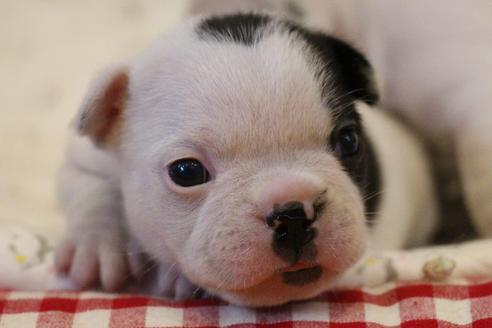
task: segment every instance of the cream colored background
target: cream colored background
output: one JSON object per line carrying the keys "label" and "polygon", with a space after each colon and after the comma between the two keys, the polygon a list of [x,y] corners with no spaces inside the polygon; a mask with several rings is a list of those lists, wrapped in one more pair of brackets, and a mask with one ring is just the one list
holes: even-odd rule
{"label": "cream colored background", "polygon": [[90,0],[86,1],[52,0],[0,0],[0,200],[0,228],[7,223],[21,224],[41,232],[54,231],[58,233],[62,230],[62,216],[57,207],[54,195],[54,175],[61,160],[69,122],[76,111],[89,82],[96,72],[107,64],[125,59],[142,49],[154,38],[177,23],[183,15],[187,4],[184,0]]}

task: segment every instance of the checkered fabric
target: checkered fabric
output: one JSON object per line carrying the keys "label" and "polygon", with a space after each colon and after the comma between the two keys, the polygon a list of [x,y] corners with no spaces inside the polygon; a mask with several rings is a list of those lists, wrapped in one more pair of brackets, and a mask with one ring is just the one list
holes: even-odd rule
{"label": "checkered fabric", "polygon": [[327,293],[309,302],[301,302],[268,309],[247,309],[227,304],[217,300],[202,300],[176,303],[160,299],[140,296],[107,294],[88,292],[30,292],[0,291],[0,327],[184,327],[332,327],[355,328],[370,327],[492,327],[492,282],[472,285],[435,285],[429,284],[407,285],[386,285],[377,289],[367,289]]}

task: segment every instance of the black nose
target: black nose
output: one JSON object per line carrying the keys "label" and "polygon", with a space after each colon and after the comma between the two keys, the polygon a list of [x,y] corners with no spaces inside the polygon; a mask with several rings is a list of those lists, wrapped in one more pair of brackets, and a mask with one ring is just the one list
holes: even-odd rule
{"label": "black nose", "polygon": [[[316,230],[311,226],[314,220],[308,219],[302,203],[293,201],[280,206],[276,206],[272,212],[267,216],[267,223],[274,231],[272,245],[273,250],[284,260],[289,263],[295,263],[302,259],[305,260],[313,260],[316,252],[311,242],[316,237]],[[311,248],[306,246],[311,244]]]}

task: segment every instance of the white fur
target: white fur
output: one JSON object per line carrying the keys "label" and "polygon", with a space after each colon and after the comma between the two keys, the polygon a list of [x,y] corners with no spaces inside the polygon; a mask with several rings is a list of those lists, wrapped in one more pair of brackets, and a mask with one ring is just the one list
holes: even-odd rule
{"label": "white fur", "polygon": [[376,250],[390,250],[422,245],[429,241],[437,220],[436,197],[434,193],[434,187],[428,160],[421,141],[399,122],[387,118],[386,114],[360,103],[359,108],[371,139],[375,147],[375,151],[380,162],[383,184],[383,189],[381,193],[382,200],[374,226],[371,231],[373,245]]}

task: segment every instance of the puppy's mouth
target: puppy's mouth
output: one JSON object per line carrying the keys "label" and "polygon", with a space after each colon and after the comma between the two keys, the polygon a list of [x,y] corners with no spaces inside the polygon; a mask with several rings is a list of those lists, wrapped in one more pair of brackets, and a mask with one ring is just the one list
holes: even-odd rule
{"label": "puppy's mouth", "polygon": [[318,280],[322,276],[323,270],[319,264],[315,263],[306,263],[300,262],[293,265],[289,266],[285,268],[280,271],[282,275],[282,279],[285,284],[295,286],[303,286],[314,282]]}
{"label": "puppy's mouth", "polygon": [[296,287],[302,287],[318,281],[323,276],[324,270],[323,266],[315,262],[298,262],[298,263],[277,269],[272,272],[272,274],[261,280],[259,280],[249,286],[241,288],[230,288],[228,289],[221,286],[220,291],[224,292],[241,293],[254,289],[272,279],[276,279],[280,278],[285,285]]}

